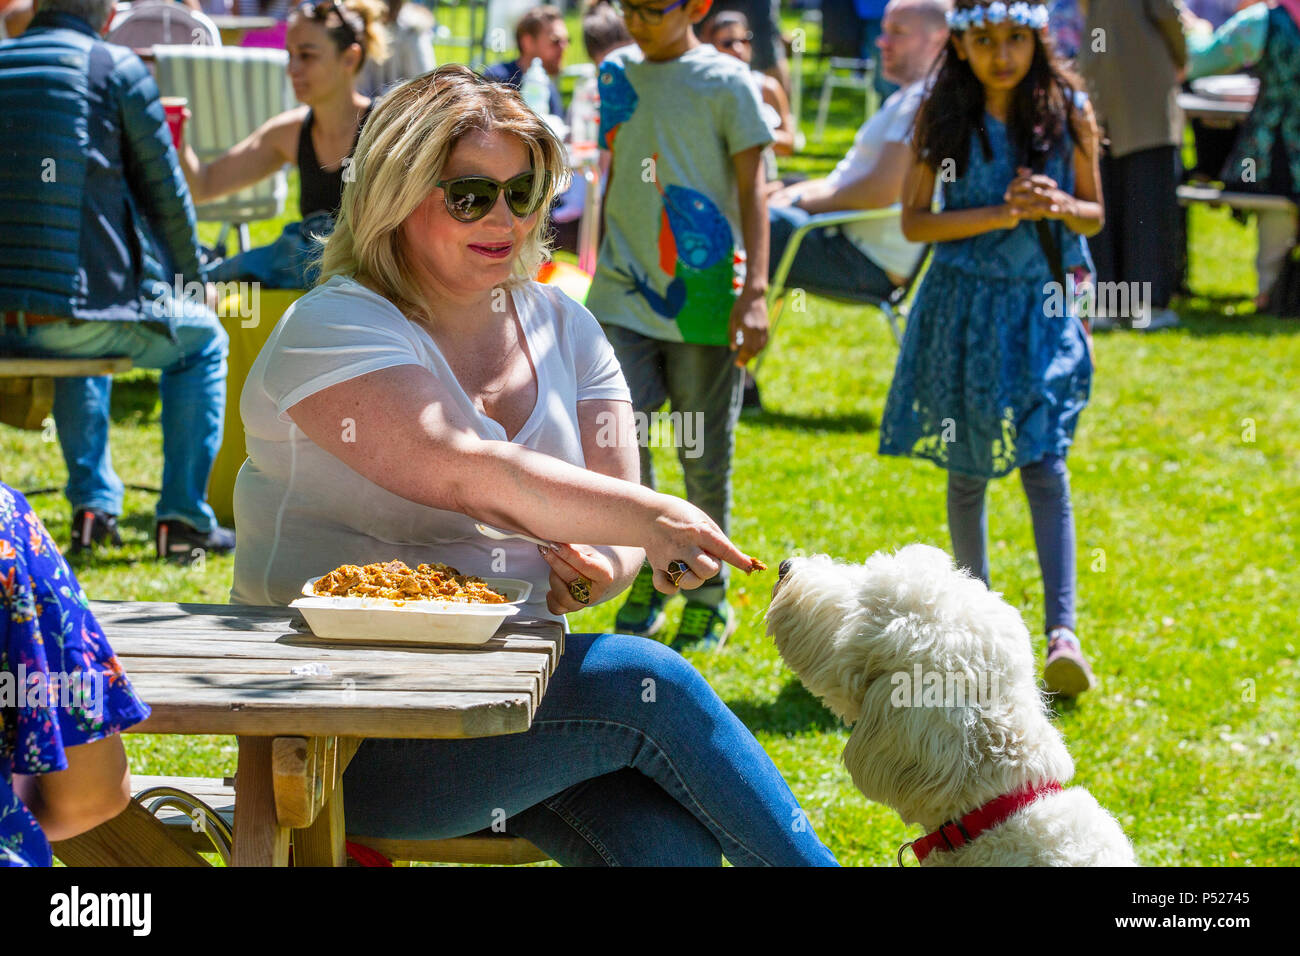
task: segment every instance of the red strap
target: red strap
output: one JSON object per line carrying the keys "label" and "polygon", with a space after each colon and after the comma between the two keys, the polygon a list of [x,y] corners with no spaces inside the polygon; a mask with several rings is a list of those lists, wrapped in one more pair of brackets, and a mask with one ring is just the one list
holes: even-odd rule
{"label": "red strap", "polygon": [[364,867],[393,867],[391,860],[376,850],[347,840],[345,847],[348,856]]}
{"label": "red strap", "polygon": [[958,821],[947,821],[935,831],[911,843],[918,862],[922,862],[931,852],[955,850],[976,838],[983,832],[997,826],[1041,796],[1062,791],[1061,785],[1054,780],[1036,786],[1031,784],[1010,793],[999,796],[964,816]]}

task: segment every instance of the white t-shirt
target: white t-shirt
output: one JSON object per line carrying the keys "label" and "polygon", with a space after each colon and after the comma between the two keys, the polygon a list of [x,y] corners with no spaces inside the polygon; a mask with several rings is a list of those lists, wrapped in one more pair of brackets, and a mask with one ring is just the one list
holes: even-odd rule
{"label": "white t-shirt", "polygon": [[[848,153],[827,177],[830,186],[836,190],[845,182],[860,178],[874,168],[886,143],[910,143],[912,124],[925,94],[925,81],[919,81],[892,94],[875,114],[860,128]],[[916,266],[924,246],[905,240],[897,218],[852,223],[842,227],[844,234],[864,254],[885,270],[899,276],[908,276]]]}
{"label": "white t-shirt", "polygon": [[461,387],[432,337],[384,298],[351,279],[336,276],[295,302],[281,319],[249,372],[239,403],[249,456],[235,481],[234,506],[238,533],[232,602],[283,606],[299,596],[303,583],[338,566],[401,559],[410,566],[443,561],[468,574],[521,578],[533,582],[533,594],[522,613],[558,620],[545,606],[550,569],[531,542],[489,540],[476,531],[471,517],[410,502],[368,480],[307,438],[286,411],[312,394],[355,377],[393,366],[419,365],[445,385],[445,398],[484,440],[512,441],[577,466],[585,466],[576,404],[591,399],[631,401],[616,355],[592,314],[554,287],[531,282],[511,294],[536,371],[538,398],[533,412],[512,440],[501,424],[481,413]]}

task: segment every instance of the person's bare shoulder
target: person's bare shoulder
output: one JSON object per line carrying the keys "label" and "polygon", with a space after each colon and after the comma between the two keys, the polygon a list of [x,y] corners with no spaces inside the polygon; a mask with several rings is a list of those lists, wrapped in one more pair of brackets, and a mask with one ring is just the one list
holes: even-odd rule
{"label": "person's bare shoulder", "polygon": [[303,105],[289,110],[272,118],[265,123],[262,130],[264,136],[287,161],[292,161],[297,155],[297,145],[302,126],[309,110],[309,106]]}

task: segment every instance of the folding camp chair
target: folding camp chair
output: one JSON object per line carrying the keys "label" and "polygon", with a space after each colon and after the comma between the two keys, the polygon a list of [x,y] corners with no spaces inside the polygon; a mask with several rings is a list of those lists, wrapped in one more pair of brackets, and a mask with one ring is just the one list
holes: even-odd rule
{"label": "folding camp chair", "polygon": [[[287,74],[288,54],[283,50],[251,48],[166,45],[155,47],[158,84],[162,95],[186,97],[192,114],[184,136],[203,162],[221,155],[269,119],[295,106]],[[248,222],[276,218],[283,213],[288,189],[286,173],[283,168],[269,178],[220,199],[196,206],[198,220],[224,223],[217,245],[222,249],[231,224],[237,228],[240,252],[250,247]]]}
{"label": "folding camp chair", "polygon": [[[895,205],[879,209],[835,212],[812,215],[792,233],[769,285],[767,304],[769,316],[769,343],[773,339],[782,314],[786,291],[786,281],[804,237],[813,229],[844,225],[857,222],[893,218],[900,216],[901,206]],[[885,298],[863,294],[858,296],[823,296],[838,301],[870,305],[879,309],[885,316],[896,345],[901,344],[901,321],[906,318],[907,304],[923,273],[929,251],[927,246],[904,285],[896,288]],[[764,360],[771,350],[770,345],[755,360],[753,371],[756,377]]]}
{"label": "folding camp chair", "polygon": [[115,18],[112,27],[105,38],[107,42],[137,49],[154,47],[160,44],[177,44],[221,46],[219,29],[207,15],[169,0],[136,0],[129,8]]}

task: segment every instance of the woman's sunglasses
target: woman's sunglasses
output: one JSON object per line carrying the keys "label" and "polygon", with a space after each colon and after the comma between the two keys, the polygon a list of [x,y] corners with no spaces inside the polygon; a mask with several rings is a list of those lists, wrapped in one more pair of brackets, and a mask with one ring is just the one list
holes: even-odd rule
{"label": "woman's sunglasses", "polygon": [[359,33],[352,23],[350,23],[347,15],[350,11],[337,0],[329,0],[329,2],[316,2],[316,0],[305,0],[294,9],[307,19],[317,21],[324,24],[331,12],[337,16],[342,27],[350,37],[349,43],[358,42]]}
{"label": "woman's sunglasses", "polygon": [[542,188],[534,198],[536,174],[530,170],[503,183],[486,177],[470,176],[436,182],[435,186],[444,189],[444,199],[447,210],[458,221],[469,223],[482,219],[495,206],[498,196],[504,191],[507,205],[515,217],[523,219],[535,213],[542,203],[550,174],[543,174]]}

